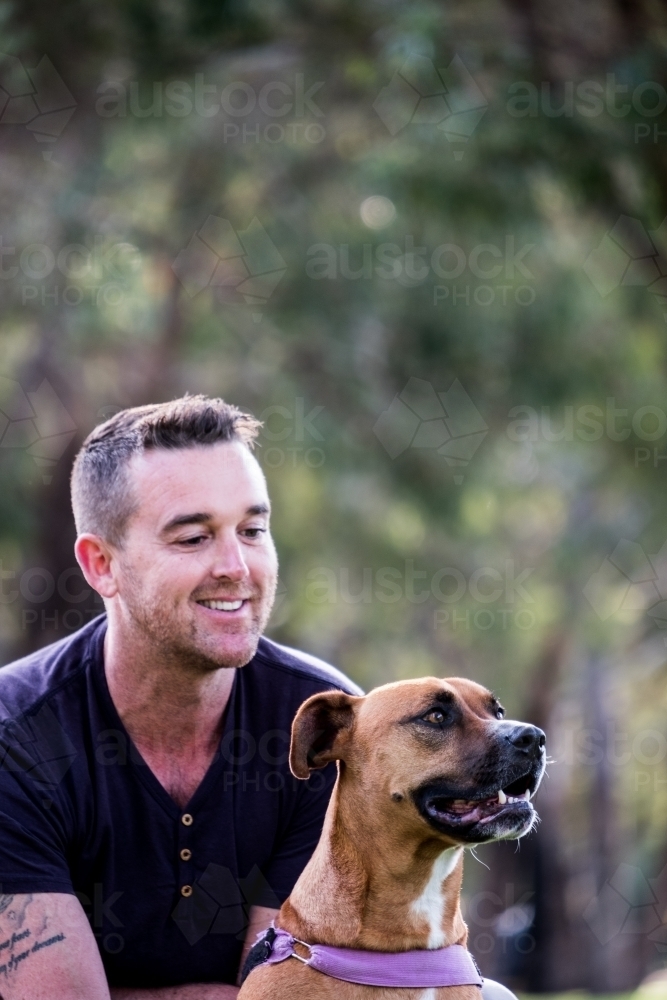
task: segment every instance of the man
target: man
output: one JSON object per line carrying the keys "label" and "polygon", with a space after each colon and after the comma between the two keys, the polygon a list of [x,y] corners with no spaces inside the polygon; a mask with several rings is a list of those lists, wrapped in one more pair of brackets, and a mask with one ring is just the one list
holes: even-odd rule
{"label": "man", "polygon": [[260,425],[251,417],[217,399],[199,396],[123,411],[93,431],[76,457],[71,494],[78,533],[75,552],[86,580],[103,598],[106,612],[72,636],[0,670],[0,993],[4,1000],[222,1000],[233,997],[243,947],[268,925],[308,860],[318,840],[335,773],[316,772],[311,782],[298,782],[288,773],[287,754],[291,720],[302,701],[313,693],[334,688],[361,693],[349,680],[326,664],[262,638],[276,593],[277,560],[269,526],[270,508],[265,479],[251,451]]}

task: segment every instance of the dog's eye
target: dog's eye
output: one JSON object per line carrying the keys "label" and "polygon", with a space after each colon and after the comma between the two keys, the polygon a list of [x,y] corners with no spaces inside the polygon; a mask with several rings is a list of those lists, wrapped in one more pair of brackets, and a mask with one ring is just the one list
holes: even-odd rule
{"label": "dog's eye", "polygon": [[445,713],[439,709],[435,709],[430,711],[422,717],[425,722],[436,725],[440,725],[444,723],[446,719]]}

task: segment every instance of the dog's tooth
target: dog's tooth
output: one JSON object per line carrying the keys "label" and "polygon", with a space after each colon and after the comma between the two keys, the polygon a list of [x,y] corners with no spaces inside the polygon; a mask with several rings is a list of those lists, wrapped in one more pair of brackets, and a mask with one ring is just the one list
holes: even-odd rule
{"label": "dog's tooth", "polygon": [[498,798],[499,802],[501,805],[506,803],[507,801],[507,797],[501,788],[498,793]]}
{"label": "dog's tooth", "polygon": [[525,801],[530,801],[531,797],[531,794],[529,789],[527,789],[524,794],[524,797]]}

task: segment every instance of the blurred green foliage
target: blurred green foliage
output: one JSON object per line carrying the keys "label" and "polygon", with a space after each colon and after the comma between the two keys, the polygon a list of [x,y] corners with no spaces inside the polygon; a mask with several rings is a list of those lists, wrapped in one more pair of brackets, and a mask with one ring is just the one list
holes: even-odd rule
{"label": "blurred green foliage", "polygon": [[[36,117],[64,108],[61,91],[26,78],[9,58],[0,67],[5,98],[37,94],[33,119],[0,123],[3,137],[0,409],[11,417],[18,397],[48,381],[77,430],[66,451],[38,465],[27,438],[1,439],[0,558],[4,574],[0,616],[5,657],[60,637],[98,604],[39,589],[45,572],[57,583],[73,564],[66,475],[74,449],[91,427],[118,408],[196,391],[220,395],[265,419],[260,452],[274,500],[282,582],[271,634],[335,662],[365,686],[427,673],[469,675],[494,688],[512,716],[528,715],[547,729],[556,762],[544,789],[544,824],[524,863],[537,898],[536,951],[512,965],[493,950],[488,966],[533,989],[627,989],[663,961],[652,928],[595,935],[595,903],[621,862],[653,878],[667,859],[665,632],[659,602],[666,598],[667,308],[660,277],[666,270],[666,13],[661,5],[575,2],[555,8],[539,3],[262,2],[188,0],[42,4],[30,1],[5,7],[2,51],[32,70],[46,53],[76,106],[61,131]],[[432,446],[446,419],[456,441],[457,405],[440,417],[432,407],[458,380],[486,430],[473,454],[453,464],[435,447],[408,447],[410,415],[393,400],[431,392]],[[211,215],[232,225],[222,285],[209,285],[211,254],[183,256]],[[256,220],[264,234],[251,250],[232,245]],[[40,441],[63,432],[55,410],[36,429]],[[523,862],[499,851],[511,880]],[[540,878],[540,842],[554,863]],[[482,885],[478,869],[469,875],[472,893]]]}

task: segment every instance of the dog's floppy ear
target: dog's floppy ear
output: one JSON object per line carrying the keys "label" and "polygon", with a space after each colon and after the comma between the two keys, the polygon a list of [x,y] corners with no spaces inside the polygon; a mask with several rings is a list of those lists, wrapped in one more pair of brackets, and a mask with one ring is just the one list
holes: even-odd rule
{"label": "dog's floppy ear", "polygon": [[342,758],[344,745],[347,741],[354,717],[354,705],[363,699],[337,691],[331,691],[312,696],[301,705],[293,722],[290,753],[290,768],[296,778],[308,779],[311,769],[321,768],[331,761]]}

